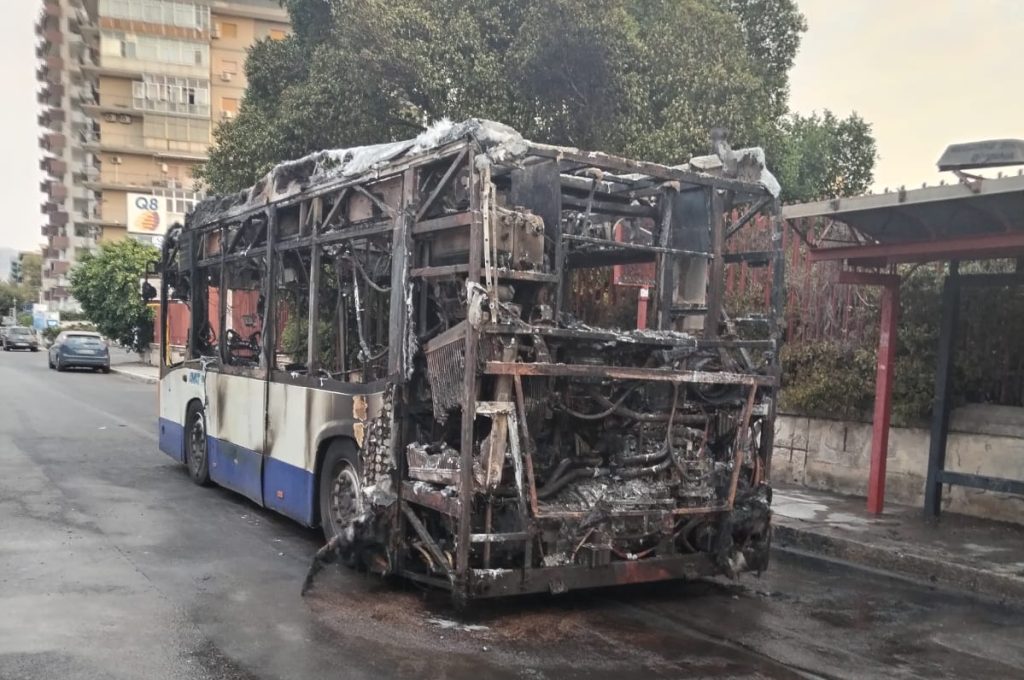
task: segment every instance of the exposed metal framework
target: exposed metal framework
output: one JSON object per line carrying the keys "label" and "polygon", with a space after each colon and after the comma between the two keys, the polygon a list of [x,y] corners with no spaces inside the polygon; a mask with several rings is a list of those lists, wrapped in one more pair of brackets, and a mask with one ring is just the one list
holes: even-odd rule
{"label": "exposed metal framework", "polygon": [[[495,143],[478,130],[430,148],[399,152],[352,175],[322,174],[300,163],[237,196],[209,200],[165,246],[165,291],[192,301],[188,361],[207,361],[207,369],[346,395],[368,395],[367,427],[335,434],[358,444],[369,519],[358,518],[386,571],[450,590],[459,599],[764,569],[768,561],[770,478],[784,293],[779,204],[759,182],[514,139]],[[723,316],[724,240],[760,212],[772,217],[772,249],[757,256],[774,270],[771,312],[757,337],[738,337]],[[574,318],[574,299],[590,294],[580,273],[636,262],[654,262],[657,282],[647,331],[616,327],[610,318]],[[228,336],[225,301],[242,299],[244,289],[259,297],[256,327],[247,337]],[[628,235],[647,230],[655,239],[615,238],[616,225]],[[220,331],[210,324],[212,298],[219,299]],[[278,418],[272,396],[266,403],[268,423]],[[725,215],[736,208],[747,213],[730,225]]]}

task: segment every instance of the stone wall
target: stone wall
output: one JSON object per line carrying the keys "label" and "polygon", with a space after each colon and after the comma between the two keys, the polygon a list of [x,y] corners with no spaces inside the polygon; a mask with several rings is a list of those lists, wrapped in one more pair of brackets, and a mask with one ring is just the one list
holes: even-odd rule
{"label": "stone wall", "polygon": [[[841,421],[780,414],[776,424],[776,438],[772,464],[772,481],[866,497],[871,451],[871,423]],[[971,405],[954,411],[951,419],[946,461],[947,470],[1024,480],[1024,408],[982,405]],[[886,483],[886,501],[922,507],[930,433],[924,428],[890,428]],[[948,511],[1024,524],[1024,497],[946,485],[943,495],[943,508]]]}

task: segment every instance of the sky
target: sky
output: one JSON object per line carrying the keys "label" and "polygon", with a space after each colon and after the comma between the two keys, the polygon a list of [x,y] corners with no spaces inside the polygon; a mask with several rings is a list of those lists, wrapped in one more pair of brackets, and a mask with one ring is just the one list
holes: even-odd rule
{"label": "sky", "polygon": [[874,190],[920,187],[926,181],[930,186],[952,176],[937,171],[936,161],[950,143],[1006,138],[1024,138],[1024,61],[1021,38],[1024,33],[1024,0],[797,0],[808,24],[791,77],[790,109],[804,113],[827,108],[844,117],[854,110],[872,125],[880,156],[876,166]]}
{"label": "sky", "polygon": [[[1020,40],[1024,32],[1024,0],[797,0],[809,24],[791,76],[790,108],[804,114],[829,108],[841,117],[855,111],[872,124],[880,154],[875,173],[874,191],[936,183],[947,176],[939,174],[934,164],[949,143],[1009,137],[1024,138],[1024,59]],[[43,241],[39,230],[42,225],[38,137],[34,47],[36,40],[32,25],[41,5],[37,0],[0,0],[6,12],[4,41],[0,42],[0,91],[7,94],[0,108],[0,203],[4,208],[4,219],[0,220],[0,247],[31,249]]]}

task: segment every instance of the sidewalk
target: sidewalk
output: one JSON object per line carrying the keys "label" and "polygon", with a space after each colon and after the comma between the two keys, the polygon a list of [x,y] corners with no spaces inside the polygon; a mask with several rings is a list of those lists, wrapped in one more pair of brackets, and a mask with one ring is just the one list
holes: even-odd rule
{"label": "sidewalk", "polygon": [[774,547],[783,551],[840,560],[960,591],[967,591],[994,598],[1024,601],[1024,526],[1003,523],[947,513],[934,523],[925,520],[921,508],[889,504],[881,516],[866,513],[864,499],[844,496],[797,487],[780,486],[773,490]]}
{"label": "sidewalk", "polygon": [[139,362],[131,361],[132,362],[113,363],[111,366],[111,372],[123,375],[132,379],[151,384],[157,384],[159,377],[159,368]]}

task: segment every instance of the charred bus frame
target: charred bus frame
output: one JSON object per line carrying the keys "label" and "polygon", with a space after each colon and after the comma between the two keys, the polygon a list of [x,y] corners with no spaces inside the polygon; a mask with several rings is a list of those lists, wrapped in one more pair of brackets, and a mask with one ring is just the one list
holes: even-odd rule
{"label": "charred bus frame", "polygon": [[[347,426],[310,439],[309,472],[318,477],[325,449],[335,438],[351,440],[359,450],[361,526],[376,555],[368,567],[451,590],[457,600],[764,569],[770,544],[769,475],[778,384],[783,275],[779,205],[760,177],[756,156],[709,156],[699,165],[674,167],[491,134],[479,125],[430,147],[407,145],[368,167],[344,174],[324,169],[351,161],[353,154],[311,157],[277,169],[249,191],[203,202],[182,230],[167,238],[163,257],[165,302],[181,289],[192,307],[186,363],[203,360],[204,369],[339,393],[364,412]],[[575,271],[643,262],[654,262],[656,285],[648,331],[595,327],[569,315]],[[260,261],[261,337],[237,356],[230,342],[209,343],[210,311],[202,301],[202,268],[218,267],[222,301],[236,265]],[[743,337],[724,311],[725,264],[741,260],[772,268],[771,306],[756,337]],[[285,267],[307,279],[305,362],[281,366],[280,288]],[[726,240],[761,213],[770,220],[770,245],[757,253],[727,253]],[[386,352],[366,339],[366,295],[373,289],[377,316],[387,315]],[[264,400],[267,452],[274,434],[274,405]],[[311,512],[294,517],[312,525],[324,520],[314,499]],[[321,350],[326,333],[340,347],[329,360]],[[612,235],[615,224],[629,224],[625,238]],[[326,304],[338,311],[322,324]],[[162,372],[166,379],[176,364],[168,359]],[[171,352],[164,332],[162,357]]]}

